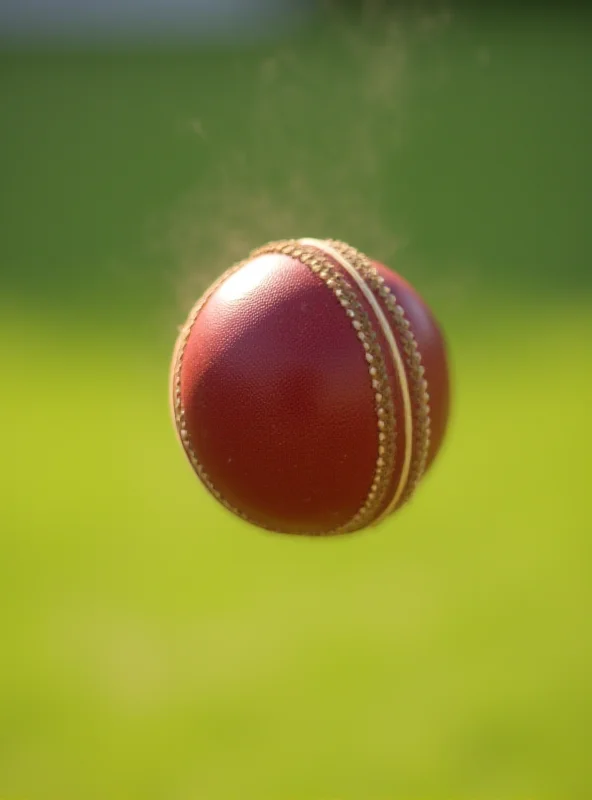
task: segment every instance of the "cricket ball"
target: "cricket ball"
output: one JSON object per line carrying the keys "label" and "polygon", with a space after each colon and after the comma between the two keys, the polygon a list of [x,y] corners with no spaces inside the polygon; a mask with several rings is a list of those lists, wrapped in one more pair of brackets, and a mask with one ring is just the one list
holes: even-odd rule
{"label": "cricket ball", "polygon": [[178,338],[172,362],[171,397],[175,428],[187,458],[206,489],[233,514],[258,527],[275,532],[320,536],[350,533],[381,522],[409,501],[442,445],[449,411],[449,377],[445,342],[437,322],[421,297],[405,279],[347,244],[335,240],[301,239],[267,243],[222,275],[195,304]]}

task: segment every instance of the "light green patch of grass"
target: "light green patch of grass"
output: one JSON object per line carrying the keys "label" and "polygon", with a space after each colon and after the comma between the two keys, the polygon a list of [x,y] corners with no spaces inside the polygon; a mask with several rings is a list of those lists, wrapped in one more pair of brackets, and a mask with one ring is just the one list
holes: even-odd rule
{"label": "light green patch of grass", "polygon": [[590,796],[589,740],[592,693],[589,462],[592,440],[588,419],[592,389],[589,357],[592,334],[586,315],[543,309],[500,319],[498,327],[471,337],[459,327],[451,339],[455,377],[454,415],[446,448],[410,507],[376,531],[337,540],[311,541],[263,534],[234,520],[202,491],[180,452],[168,417],[167,360],[155,357],[148,346],[110,333],[92,337],[32,320],[25,327],[4,316],[3,393],[0,565],[2,652],[0,659],[0,796],[25,799],[214,800],[229,798],[468,798],[486,800]]}

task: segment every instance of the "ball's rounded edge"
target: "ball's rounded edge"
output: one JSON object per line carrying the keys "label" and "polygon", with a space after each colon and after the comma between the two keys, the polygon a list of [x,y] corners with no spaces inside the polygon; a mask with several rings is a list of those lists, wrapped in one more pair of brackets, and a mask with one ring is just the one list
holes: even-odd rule
{"label": "ball's rounded edge", "polygon": [[227,270],[211,285],[194,305],[179,333],[174,347],[169,376],[169,402],[171,415],[177,438],[193,470],[203,485],[219,504],[235,516],[250,524],[261,527],[252,521],[243,513],[226,501],[219,490],[213,484],[197,456],[184,422],[185,412],[183,408],[181,386],[182,381],[181,376],[185,349],[195,323],[201,311],[209,299],[222,284],[251,259],[246,259],[237,263]]}

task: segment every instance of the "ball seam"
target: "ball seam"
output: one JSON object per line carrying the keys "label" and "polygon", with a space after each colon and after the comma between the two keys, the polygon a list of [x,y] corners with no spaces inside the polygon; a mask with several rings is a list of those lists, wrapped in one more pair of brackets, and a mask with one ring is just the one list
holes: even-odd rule
{"label": "ball seam", "polygon": [[396,506],[386,510],[385,516],[411,498],[425,472],[431,439],[431,416],[429,390],[418,344],[402,305],[398,301],[396,296],[385,283],[368,256],[345,243],[337,240],[329,240],[332,245],[357,264],[358,268],[371,287],[383,301],[392,319],[401,341],[409,376],[415,420],[413,431],[413,458],[406,486]]}
{"label": "ball seam", "polygon": [[366,527],[374,521],[384,503],[395,461],[396,435],[396,420],[390,382],[375,330],[367,314],[359,300],[357,288],[352,287],[327,253],[313,245],[304,244],[299,240],[286,240],[277,242],[271,242],[256,250],[251,257],[269,253],[280,253],[297,259],[319,277],[332,292],[344,310],[362,346],[367,364],[374,398],[378,432],[377,456],[373,478],[367,497],[358,511],[346,524],[325,533],[329,535],[353,532]]}
{"label": "ball seam", "polygon": [[385,508],[377,518],[377,522],[398,504],[407,485],[413,456],[414,421],[411,395],[408,378],[403,356],[387,315],[373,289],[369,284],[360,268],[358,255],[354,248],[348,248],[348,255],[334,246],[330,240],[304,240],[308,243],[314,243],[322,250],[339,262],[356,283],[360,291],[370,306],[373,317],[385,340],[386,352],[390,357],[396,383],[399,385],[403,404],[402,411],[402,428],[404,432],[404,444],[400,474]]}

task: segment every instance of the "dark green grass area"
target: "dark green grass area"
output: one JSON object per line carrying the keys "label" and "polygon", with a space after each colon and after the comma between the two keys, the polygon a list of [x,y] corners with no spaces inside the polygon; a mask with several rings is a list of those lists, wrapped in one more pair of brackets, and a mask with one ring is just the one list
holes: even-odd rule
{"label": "dark green grass area", "polygon": [[263,240],[298,235],[329,235],[343,238],[418,277],[435,297],[480,288],[506,297],[590,291],[592,235],[588,219],[592,166],[589,153],[592,125],[587,99],[592,91],[589,17],[561,11],[516,12],[391,13],[366,21],[339,18],[276,41],[234,48],[45,52],[5,51],[0,59],[2,191],[0,197],[2,241],[2,287],[18,296],[93,309],[98,315],[144,313],[167,298],[172,302],[196,273],[210,277]]}
{"label": "dark green grass area", "polygon": [[[0,373],[2,377],[0,500],[0,800],[280,800],[566,800],[592,796],[588,738],[592,716],[590,428],[592,331],[590,251],[592,31],[585,16],[555,11],[478,13],[465,11],[331,19],[283,40],[245,47],[149,51],[5,52],[0,56]],[[200,489],[175,440],[168,409],[168,367],[177,327],[198,294],[219,271],[268,239],[303,235],[341,237],[401,270],[431,302],[448,335],[454,379],[454,411],[447,446],[409,508],[375,531],[329,542],[265,535],[231,518]]]}

